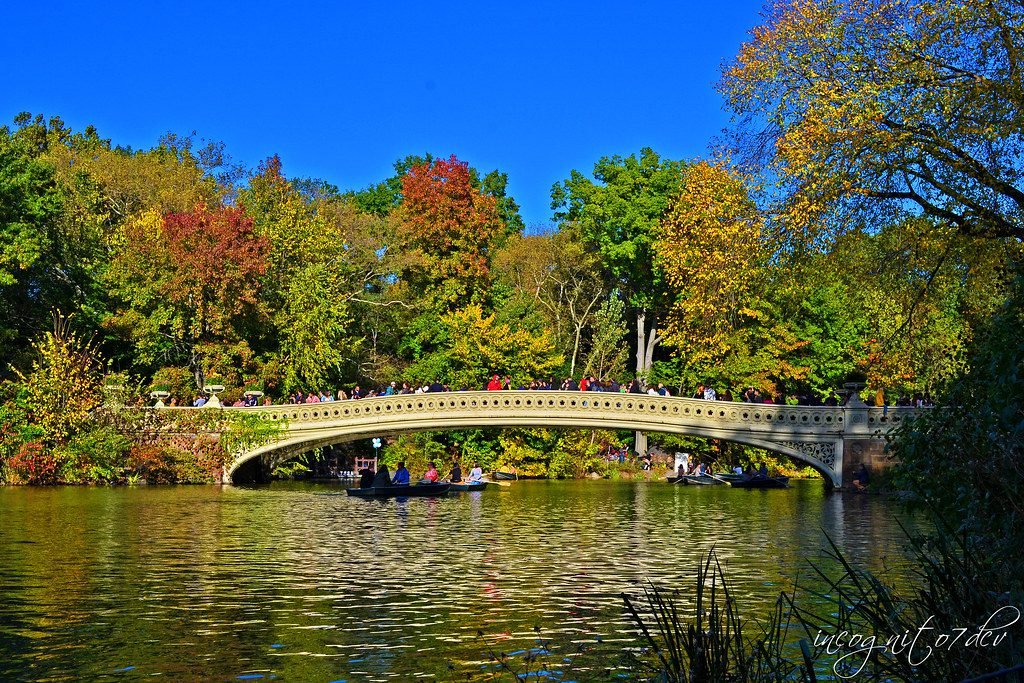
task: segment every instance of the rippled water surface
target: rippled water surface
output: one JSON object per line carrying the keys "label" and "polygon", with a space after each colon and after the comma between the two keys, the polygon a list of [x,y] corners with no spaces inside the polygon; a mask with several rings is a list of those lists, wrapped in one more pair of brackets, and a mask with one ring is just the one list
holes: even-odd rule
{"label": "rippled water surface", "polygon": [[0,489],[0,680],[143,679],[158,674],[169,680],[228,680],[347,681],[451,677],[449,664],[459,672],[484,670],[488,642],[508,651],[533,646],[535,625],[551,640],[569,642],[603,638],[605,647],[620,647],[632,639],[622,616],[621,592],[637,592],[641,581],[689,588],[699,556],[713,546],[725,562],[745,615],[764,611],[798,574],[808,575],[808,560],[821,559],[826,530],[852,558],[878,570],[900,551],[902,535],[894,520],[895,506],[874,496],[824,495],[821,482],[799,482],[790,490],[750,491],[717,487],[679,487],[660,482],[567,482],[519,481],[508,487],[438,499],[375,501],[350,498],[334,485],[283,484],[262,488],[187,487]]}

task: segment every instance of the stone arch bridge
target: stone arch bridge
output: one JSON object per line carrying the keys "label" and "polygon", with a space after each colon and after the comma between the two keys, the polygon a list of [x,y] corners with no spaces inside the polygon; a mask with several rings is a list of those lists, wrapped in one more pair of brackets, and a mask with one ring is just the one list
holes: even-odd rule
{"label": "stone arch bridge", "polygon": [[243,465],[256,458],[271,468],[297,455],[316,448],[352,440],[411,431],[511,427],[590,428],[659,432],[718,439],[762,448],[800,460],[820,471],[830,485],[843,486],[862,461],[875,471],[885,467],[884,448],[885,436],[919,411],[911,408],[869,408],[855,395],[845,407],[816,407],[742,403],[618,393],[545,391],[472,391],[402,395],[325,403],[227,409],[257,415],[262,419],[282,423],[282,430],[271,441],[236,453],[224,472],[227,483]]}

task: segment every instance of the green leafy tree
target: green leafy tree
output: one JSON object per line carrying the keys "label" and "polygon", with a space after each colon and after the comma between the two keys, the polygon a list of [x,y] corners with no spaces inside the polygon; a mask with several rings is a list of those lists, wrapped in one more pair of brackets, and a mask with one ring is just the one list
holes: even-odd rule
{"label": "green leafy tree", "polygon": [[429,346],[420,347],[420,355],[408,371],[409,377],[420,382],[440,380],[450,383],[453,388],[481,388],[493,373],[510,376],[516,385],[528,383],[532,379],[548,375],[564,361],[555,351],[552,341],[546,334],[535,335],[528,331],[497,323],[494,315],[486,316],[479,305],[471,305],[463,309],[442,315],[438,321],[438,328],[432,334]]}
{"label": "green leafy tree", "polygon": [[624,378],[628,357],[628,347],[626,341],[628,330],[624,320],[625,306],[618,296],[612,295],[604,300],[589,325],[589,347],[583,365],[583,375],[601,378]]}
{"label": "green leafy tree", "polygon": [[609,286],[620,291],[629,305],[636,320],[636,372],[643,375],[651,366],[657,344],[661,339],[658,330],[659,321],[664,312],[665,282],[660,268],[657,264],[653,247],[658,227],[668,210],[672,199],[680,191],[685,165],[681,162],[663,159],[650,148],[643,148],[639,155],[603,157],[594,166],[593,181],[574,169],[567,180],[553,186],[551,193],[554,216],[561,226],[576,223],[584,246],[598,254],[603,269],[610,281]]}
{"label": "green leafy tree", "polygon": [[57,264],[58,251],[56,223],[63,209],[63,194],[56,183],[52,167],[33,154],[24,139],[15,136],[6,128],[0,128],[0,341],[5,351],[0,351],[0,366],[14,359],[11,350],[27,343],[27,332],[41,324],[40,308],[46,311],[47,298],[53,288],[52,268]]}

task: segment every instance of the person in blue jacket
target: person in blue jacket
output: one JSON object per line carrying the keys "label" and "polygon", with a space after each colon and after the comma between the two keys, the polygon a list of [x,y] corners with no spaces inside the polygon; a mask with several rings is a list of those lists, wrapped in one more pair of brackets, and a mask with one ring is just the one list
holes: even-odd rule
{"label": "person in blue jacket", "polygon": [[404,462],[400,462],[397,469],[392,482],[393,485],[410,485],[410,474]]}

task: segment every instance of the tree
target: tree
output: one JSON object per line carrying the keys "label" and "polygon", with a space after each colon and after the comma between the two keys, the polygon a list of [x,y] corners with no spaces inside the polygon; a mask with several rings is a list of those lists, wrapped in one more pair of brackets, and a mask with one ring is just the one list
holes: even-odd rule
{"label": "tree", "polygon": [[[429,153],[422,155],[410,155],[396,161],[393,165],[396,174],[383,181],[349,195],[363,212],[385,217],[402,204],[404,198],[403,189],[403,178],[413,167],[433,164],[436,158]],[[506,173],[494,170],[481,177],[479,170],[474,167],[469,167],[470,181],[471,186],[482,193],[495,199],[502,219],[510,235],[520,233],[526,228],[519,212],[519,206],[507,192],[508,177]]]}
{"label": "tree", "polygon": [[801,362],[801,351],[810,341],[801,339],[790,317],[782,312],[796,297],[790,271],[777,265],[771,242],[765,239],[763,218],[748,193],[743,178],[731,169],[701,161],[689,166],[684,177],[684,188],[661,227],[660,238],[656,245],[657,256],[674,293],[666,324],[666,343],[673,345],[685,365],[684,372],[698,381],[753,385],[774,395],[792,389],[794,383],[807,379],[809,368]]}
{"label": "tree", "polygon": [[613,294],[604,300],[589,325],[590,339],[589,348],[583,364],[583,375],[601,378],[621,378],[625,375],[628,348],[625,342],[627,331],[624,319],[625,305],[617,295]]}
{"label": "tree", "polygon": [[362,339],[352,337],[350,329],[352,317],[344,281],[333,276],[325,265],[315,263],[302,268],[291,281],[284,309],[277,315],[277,325],[280,335],[281,355],[287,367],[285,389],[312,388],[324,388],[341,376],[343,363],[352,358],[362,343]]}
{"label": "tree", "polygon": [[455,388],[481,388],[491,374],[510,375],[516,386],[547,375],[564,362],[555,350],[551,339],[545,334],[536,335],[531,332],[496,322],[494,315],[484,315],[482,308],[475,304],[439,317],[437,329],[430,336],[430,349],[425,348],[408,373],[413,380],[423,382],[440,380],[448,382]]}
{"label": "tree", "polygon": [[639,155],[603,157],[594,165],[593,182],[575,169],[568,179],[553,186],[551,193],[554,216],[561,226],[571,223],[577,224],[584,246],[600,255],[600,263],[610,279],[610,288],[621,291],[635,315],[637,336],[636,371],[641,376],[651,367],[656,346],[659,341],[658,324],[665,292],[663,278],[652,247],[658,226],[669,208],[671,199],[679,192],[685,165],[681,162],[663,160],[651,148],[643,148]]}
{"label": "tree", "polygon": [[685,187],[661,227],[658,241],[655,246],[659,263],[676,295],[666,321],[665,339],[676,347],[682,356],[694,362],[718,360],[728,353],[733,343],[732,336],[744,321],[762,317],[754,298],[770,253],[762,244],[762,221],[755,205],[749,198],[741,179],[726,169],[702,161],[688,168],[684,176]]}
{"label": "tree", "polygon": [[212,211],[201,205],[188,213],[174,213],[163,216],[151,211],[127,222],[116,234],[111,244],[114,255],[105,279],[120,305],[107,322],[108,327],[122,331],[138,345],[140,360],[150,363],[184,361],[195,374],[197,384],[202,385],[204,372],[203,345],[229,343],[244,338],[243,329],[261,316],[259,282],[266,269],[267,240],[254,233],[251,219],[240,208],[228,207]]}
{"label": "tree", "polygon": [[953,4],[931,0],[896,0],[882,3],[871,0],[779,0],[724,74],[721,89],[742,121],[737,138],[739,150],[777,179],[779,227],[813,237],[823,231],[839,233],[851,226],[886,225],[918,212],[967,235],[1024,238],[1024,164],[1024,97],[1020,71],[1024,58],[1024,7],[1009,0],[969,0]]}
{"label": "tree", "polygon": [[30,422],[41,431],[40,440],[48,448],[56,448],[65,444],[89,425],[91,413],[100,405],[102,398],[100,390],[102,363],[93,340],[83,340],[72,330],[69,318],[53,313],[53,329],[32,345],[36,356],[28,375],[19,375],[25,390]]}
{"label": "tree", "polygon": [[554,234],[524,236],[511,239],[495,258],[497,270],[503,278],[538,304],[548,321],[558,348],[570,358],[569,374],[575,376],[578,360],[589,342],[584,333],[593,322],[602,302],[607,296],[597,254],[586,250],[574,225],[570,223]]}
{"label": "tree", "polygon": [[[966,369],[967,352],[975,330],[997,311],[1005,300],[1011,264],[1020,257],[1020,245],[959,234],[954,228],[938,226],[933,219],[919,218],[904,220],[871,232],[852,229],[838,239],[829,253],[814,258],[811,265],[803,270],[807,293],[801,297],[805,313],[812,303],[820,314],[840,304],[851,323],[861,331],[853,356],[873,388],[905,392],[935,392]],[[819,344],[826,344],[848,334],[834,329]],[[823,353],[812,362],[817,367],[824,368],[831,354]],[[833,292],[827,305],[814,290]],[[838,322],[841,311],[835,311],[834,321]]]}
{"label": "tree", "polygon": [[[48,290],[46,272],[55,264],[55,222],[63,209],[63,196],[55,181],[52,167],[30,154],[23,143],[3,128],[0,132],[0,341],[6,348],[12,342],[24,344],[27,340],[25,331],[39,321],[39,309],[48,303],[41,297]],[[0,352],[0,363],[5,367],[11,355]]]}
{"label": "tree", "polygon": [[405,248],[415,254],[420,263],[406,267],[403,277],[415,288],[444,309],[462,301],[478,301],[489,284],[491,252],[507,234],[495,198],[474,189],[470,180],[469,165],[453,156],[446,160],[437,160],[412,167],[402,180],[404,198],[399,215],[406,241]]}
{"label": "tree", "polygon": [[407,305],[400,297],[392,296],[395,277],[403,256],[397,247],[396,221],[360,212],[353,201],[315,183],[291,181],[284,175],[280,159],[275,156],[263,162],[239,197],[239,201],[253,217],[254,231],[270,243],[262,291],[274,324],[261,336],[260,349],[271,361],[284,367],[286,388],[324,387],[359,367],[360,355],[377,351],[375,327],[367,321],[379,318],[378,308]]}

